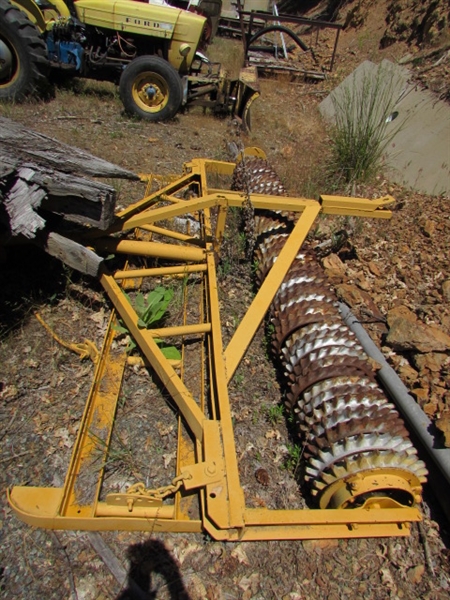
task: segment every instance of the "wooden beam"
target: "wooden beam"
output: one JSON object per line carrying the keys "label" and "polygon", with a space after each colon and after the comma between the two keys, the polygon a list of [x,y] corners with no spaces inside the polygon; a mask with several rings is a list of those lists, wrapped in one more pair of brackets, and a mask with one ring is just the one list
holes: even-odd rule
{"label": "wooden beam", "polygon": [[88,153],[82,150],[60,142],[54,139],[31,130],[16,122],[0,116],[0,151],[2,155],[10,156],[14,159],[19,158],[21,163],[28,161],[56,170],[68,173],[73,173],[98,177],[119,178],[133,180],[139,180],[139,175]]}

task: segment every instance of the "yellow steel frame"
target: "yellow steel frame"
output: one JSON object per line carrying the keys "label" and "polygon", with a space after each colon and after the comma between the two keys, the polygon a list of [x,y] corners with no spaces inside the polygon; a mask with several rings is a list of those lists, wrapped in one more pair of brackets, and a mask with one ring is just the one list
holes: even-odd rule
{"label": "yellow steel frame", "polygon": [[[177,470],[172,503],[134,487],[126,494],[112,494],[99,501],[103,470],[92,466],[99,460],[99,437],[104,460],[107,451],[125,362],[124,355],[112,350],[113,326],[108,329],[65,482],[62,488],[14,487],[9,491],[9,502],[19,518],[32,525],[57,529],[120,530],[195,532],[205,531],[218,540],[300,539],[399,536],[409,535],[410,523],[421,519],[419,508],[402,506],[387,498],[368,501],[362,508],[346,509],[277,510],[246,507],[239,475],[228,390],[228,385],[263,319],[276,292],[319,213],[391,218],[387,207],[394,201],[390,196],[376,200],[323,196],[318,200],[252,194],[250,200],[254,208],[297,212],[299,217],[281,252],[226,348],[223,347],[216,270],[216,257],[223,235],[228,207],[239,207],[250,199],[244,194],[215,188],[207,182],[217,176],[231,176],[235,163],[197,159],[185,165],[183,176],[119,213],[115,224],[107,236],[96,231],[90,235],[88,244],[96,249],[158,257],[178,264],[160,267],[124,270],[101,274],[101,282],[120,317],[134,338],[151,369],[155,371],[178,407],[180,418]],[[203,278],[206,307],[204,317],[198,324],[148,330],[138,327],[138,317],[118,283],[133,278],[169,275],[179,276],[197,272]],[[207,343],[209,357],[210,409],[206,411],[205,392],[200,401],[196,400],[181,376],[163,354],[153,337],[169,335],[185,336],[192,333],[202,334]],[[187,214],[197,215],[202,225],[199,235],[180,234],[163,226],[169,219]],[[121,239],[118,233],[132,231],[137,228],[165,235],[173,244]],[[190,518],[188,508],[193,497],[199,498],[201,510],[198,518]],[[190,188],[197,196],[188,200],[181,199],[178,192]],[[216,209],[213,228],[210,210]],[[420,501],[420,489],[415,492]]]}

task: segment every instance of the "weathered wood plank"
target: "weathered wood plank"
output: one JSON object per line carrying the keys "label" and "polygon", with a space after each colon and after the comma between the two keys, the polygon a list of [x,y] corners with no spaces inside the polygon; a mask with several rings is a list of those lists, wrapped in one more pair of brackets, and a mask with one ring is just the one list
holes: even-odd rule
{"label": "weathered wood plank", "polygon": [[[103,230],[109,227],[113,223],[115,209],[116,193],[113,187],[101,182],[87,179],[74,175],[58,172],[30,163],[24,163],[6,177],[0,177],[0,190],[4,198],[4,203],[11,220],[10,230],[13,234],[22,233],[28,237],[33,237],[32,233],[43,226],[38,224],[45,215],[38,217],[36,213],[39,208],[62,216],[65,220],[86,225],[91,225]],[[0,152],[0,164],[3,157]],[[29,227],[25,224],[29,220]]]}
{"label": "weathered wood plank", "polygon": [[33,239],[37,231],[41,229],[45,226],[45,221],[35,210],[40,204],[46,193],[43,189],[36,185],[32,184],[19,177],[16,181],[3,200],[6,212],[9,218],[9,227],[12,235],[23,235],[29,239]]}
{"label": "weathered wood plank", "polygon": [[88,153],[82,150],[60,142],[54,139],[31,130],[16,122],[0,116],[0,152],[14,158],[18,157],[23,162],[28,161],[67,173],[73,173],[98,177],[119,178],[134,180],[139,180],[138,175],[130,171]]}
{"label": "weathered wood plank", "polygon": [[67,265],[85,274],[97,277],[99,272],[104,258],[99,257],[96,253],[80,244],[52,231],[47,237],[44,247],[45,251],[52,256],[59,259]]}
{"label": "weathered wood plank", "polygon": [[118,177],[133,180],[140,179],[135,174],[83,151],[32,131],[13,121],[0,117],[0,219],[2,243],[12,243],[28,239],[72,268],[93,276],[99,275],[103,259],[89,249],[67,237],[67,221],[104,230],[111,226],[114,220],[116,193],[115,188],[105,182],[86,178],[90,176],[114,178]]}

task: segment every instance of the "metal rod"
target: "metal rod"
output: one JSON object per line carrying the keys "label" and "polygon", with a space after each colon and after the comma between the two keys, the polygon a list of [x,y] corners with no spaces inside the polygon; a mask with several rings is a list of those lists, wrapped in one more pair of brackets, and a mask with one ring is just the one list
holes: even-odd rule
{"label": "metal rod", "polygon": [[187,247],[182,245],[164,244],[156,242],[150,242],[130,240],[121,240],[114,238],[101,238],[95,241],[96,248],[104,251],[143,256],[147,256],[190,262],[202,262],[205,258],[205,250],[200,248]]}
{"label": "metal rod", "polygon": [[137,327],[138,317],[133,308],[112,276],[103,274],[100,281],[110,298],[123,321],[143,353],[174,400],[196,438],[201,441],[203,437],[203,426],[204,416],[192,395],[183,383],[147,330]]}
{"label": "metal rod", "polygon": [[198,243],[198,238],[175,231],[167,229],[153,225],[141,225],[140,229],[160,235],[181,241]]}
{"label": "metal rod", "polygon": [[225,351],[228,382],[232,377],[264,317],[289,268],[302,245],[313,223],[320,211],[320,206],[317,202],[306,207],[281,251],[274,265],[269,272],[229,343]]}
{"label": "metal rod", "polygon": [[200,334],[209,333],[211,330],[211,323],[199,323],[197,324],[185,325],[154,329],[148,329],[147,332],[156,338],[163,337],[181,336],[188,335]]}
{"label": "metal rod", "polygon": [[176,275],[187,275],[193,273],[205,272],[207,268],[205,264],[200,264],[198,265],[187,265],[167,267],[160,267],[141,269],[120,270],[114,273],[114,279],[118,280],[139,277],[146,277]]}
{"label": "metal rod", "polygon": [[[387,362],[383,354],[377,347],[364,328],[358,321],[346,304],[340,303],[339,308],[345,322],[357,337],[367,354],[379,363],[381,367],[376,373],[387,390],[394,400],[404,417],[448,484],[450,484],[450,449],[436,447],[436,436],[431,432],[438,433],[428,417],[411,395],[395,371]],[[445,497],[443,507],[449,515],[448,497]],[[438,488],[437,495],[439,500],[443,495]]]}
{"label": "metal rod", "polygon": [[143,211],[157,201],[163,196],[172,193],[174,193],[192,181],[192,174],[187,174],[181,178],[150,195],[131,205],[118,213],[117,215],[122,224],[126,219],[135,214]]}

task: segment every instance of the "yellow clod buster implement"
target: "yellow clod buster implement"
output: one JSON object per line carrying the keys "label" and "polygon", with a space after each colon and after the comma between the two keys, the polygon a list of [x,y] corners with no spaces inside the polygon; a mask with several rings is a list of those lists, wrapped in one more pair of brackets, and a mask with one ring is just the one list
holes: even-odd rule
{"label": "yellow clod buster implement", "polygon": [[[338,314],[332,290],[305,240],[318,215],[327,214],[390,219],[391,196],[373,200],[322,195],[318,200],[287,196],[260,150],[254,149],[243,154],[237,168],[235,163],[198,159],[185,164],[182,176],[154,192],[150,189],[142,200],[119,213],[109,233],[90,230],[81,243],[99,253],[132,256],[134,266],[109,271],[103,265],[98,276],[114,307],[63,487],[12,487],[8,500],[19,518],[32,525],[56,529],[206,532],[216,540],[302,539],[407,536],[412,522],[422,520],[418,506],[427,470],[412,445],[398,413],[378,384],[372,366]],[[311,508],[295,509],[249,508],[241,484],[228,387],[256,332],[269,312],[274,324],[274,346],[287,372],[288,403],[304,445],[303,485],[310,491]],[[155,374],[176,407],[178,435],[176,466],[166,485],[152,489],[139,480],[122,492],[102,494],[103,469],[107,456],[127,357],[124,349],[114,343],[117,319],[129,331],[151,373]],[[244,207],[252,210],[259,288],[226,347],[223,342],[216,267],[229,209]],[[180,323],[154,329],[142,327],[139,316],[123,291],[132,283],[146,281],[148,290],[164,277],[181,277],[196,284],[188,288],[197,295],[195,316],[185,313]],[[156,339],[175,339],[182,361],[167,359]],[[198,352],[198,378],[187,378],[183,362],[191,359],[193,348]],[[196,224],[180,232],[179,221]],[[222,188],[224,180],[232,180],[232,190]]]}

